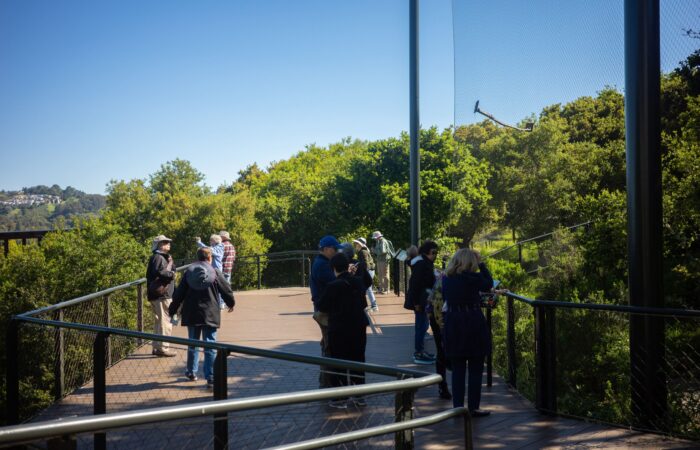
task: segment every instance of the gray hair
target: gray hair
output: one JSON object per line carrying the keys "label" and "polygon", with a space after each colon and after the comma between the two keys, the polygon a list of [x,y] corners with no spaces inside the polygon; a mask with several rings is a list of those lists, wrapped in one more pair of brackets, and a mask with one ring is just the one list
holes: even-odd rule
{"label": "gray hair", "polygon": [[222,242],[222,238],[220,235],[216,234],[212,234],[210,237],[210,242],[216,242],[214,243],[219,244]]}

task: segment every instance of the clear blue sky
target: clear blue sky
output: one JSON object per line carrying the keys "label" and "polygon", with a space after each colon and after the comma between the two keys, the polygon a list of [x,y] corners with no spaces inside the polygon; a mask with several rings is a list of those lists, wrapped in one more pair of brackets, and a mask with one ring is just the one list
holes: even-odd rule
{"label": "clear blue sky", "polygon": [[[143,178],[174,157],[190,160],[212,187],[235,180],[238,171],[255,162],[265,168],[271,161],[285,159],[312,143],[323,145],[345,138],[377,139],[395,136],[408,128],[408,0],[290,0],[185,1],[1,0],[0,5],[0,190],[42,184],[70,185],[87,192],[102,193],[109,179]],[[457,56],[453,54],[452,0],[421,0],[421,123],[441,127],[480,119],[470,112],[477,97],[487,111],[515,122],[551,103],[594,93],[606,84],[621,86],[622,42],[621,1],[455,1]],[[664,13],[662,29],[674,33],[662,56],[673,65],[699,43],[680,36],[679,25],[700,29],[700,0],[672,0],[671,13]],[[453,61],[457,61],[457,96],[453,86]],[[588,76],[570,76],[587,70]],[[585,40],[578,32],[587,31]]]}

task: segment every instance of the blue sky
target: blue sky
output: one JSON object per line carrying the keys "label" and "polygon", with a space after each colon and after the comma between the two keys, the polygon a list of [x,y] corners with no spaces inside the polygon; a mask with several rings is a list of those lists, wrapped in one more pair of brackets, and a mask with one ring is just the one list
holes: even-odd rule
{"label": "blue sky", "polygon": [[[108,180],[142,178],[156,171],[162,163],[175,158],[189,159],[205,176],[210,187],[235,180],[238,171],[255,161],[264,168],[272,161],[288,158],[313,142],[322,146],[346,137],[373,139],[391,137],[408,128],[408,0],[294,0],[182,1],[2,0],[0,10],[0,190],[40,184],[70,185],[90,193],[102,193]],[[529,2],[455,0],[457,56],[453,53],[452,0],[421,0],[421,123],[442,128],[481,119],[470,112],[477,97],[486,111],[515,122],[553,102],[593,94],[605,84],[621,85],[622,43],[621,1],[559,2],[544,0]],[[662,25],[662,32],[682,25],[700,29],[700,0],[675,0]],[[662,57],[673,65],[698,44],[674,31]],[[455,95],[453,76],[456,61],[458,83]]]}

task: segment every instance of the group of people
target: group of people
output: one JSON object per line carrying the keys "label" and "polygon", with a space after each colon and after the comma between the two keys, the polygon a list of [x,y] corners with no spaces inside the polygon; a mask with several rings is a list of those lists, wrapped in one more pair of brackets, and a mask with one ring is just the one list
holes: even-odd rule
{"label": "group of people", "polygon": [[[480,409],[482,377],[485,358],[492,350],[490,333],[481,307],[483,295],[492,291],[494,285],[492,277],[477,251],[465,248],[458,250],[451,258],[444,273],[435,269],[434,262],[438,254],[438,244],[428,240],[418,248],[409,248],[407,263],[411,270],[404,308],[414,311],[415,323],[414,362],[418,364],[436,364],[436,371],[443,379],[439,386],[439,397],[445,399],[452,399],[454,407],[464,407],[465,385],[468,366],[468,381],[467,404],[472,417],[486,416],[491,413]],[[424,342],[428,327],[432,330],[437,354],[433,355],[425,351]],[[452,394],[449,390],[446,372],[449,367],[452,371]]]}
{"label": "group of people", "polygon": [[[172,327],[179,310],[182,325],[188,327],[188,338],[210,342],[216,342],[216,334],[221,322],[221,310],[227,308],[229,313],[234,310],[235,300],[230,282],[236,254],[228,232],[222,231],[210,236],[210,246],[203,245],[200,238],[196,238],[197,245],[196,261],[188,267],[181,278],[179,284],[175,288],[175,264],[170,253],[172,240],[161,234],[154,238],[146,275],[147,283],[147,297],[152,307],[154,315],[154,333],[165,336],[171,336]],[[185,375],[188,380],[194,381],[198,380],[199,364],[199,348],[194,346],[188,347]],[[203,374],[209,388],[214,385],[213,370],[216,353],[214,349],[206,348],[204,354]],[[159,357],[171,357],[177,354],[169,349],[168,342],[154,340],[152,344],[152,354]]]}

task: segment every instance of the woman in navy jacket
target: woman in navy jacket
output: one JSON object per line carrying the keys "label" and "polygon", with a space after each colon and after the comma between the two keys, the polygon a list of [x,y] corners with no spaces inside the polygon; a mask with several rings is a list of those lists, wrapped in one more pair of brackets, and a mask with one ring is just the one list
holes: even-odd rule
{"label": "woman in navy jacket", "polygon": [[481,298],[480,292],[489,292],[494,284],[491,275],[477,252],[467,249],[460,249],[453,256],[446,270],[446,275],[443,279],[442,292],[446,307],[444,317],[445,352],[452,364],[452,373],[453,404],[455,408],[464,406],[466,366],[468,362],[469,377],[468,392],[468,408],[473,417],[489,415],[488,411],[479,410],[481,391],[482,376],[485,357],[491,352],[492,345],[490,335],[484,315],[480,308]]}

